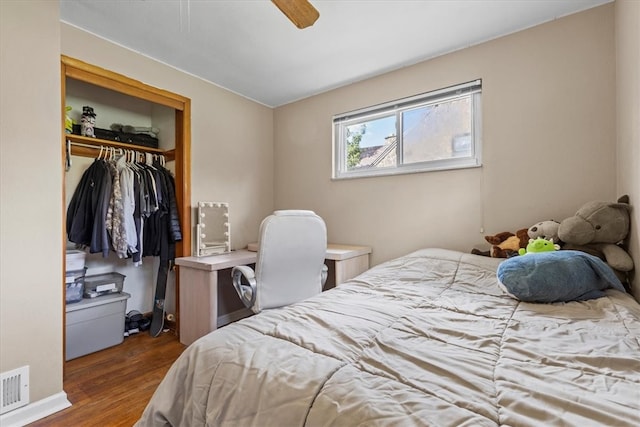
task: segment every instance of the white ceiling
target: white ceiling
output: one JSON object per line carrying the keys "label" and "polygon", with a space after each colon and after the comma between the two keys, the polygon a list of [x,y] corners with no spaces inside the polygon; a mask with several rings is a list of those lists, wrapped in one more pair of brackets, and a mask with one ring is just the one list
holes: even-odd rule
{"label": "white ceiling", "polygon": [[303,30],[297,29],[269,0],[60,0],[60,15],[62,21],[211,82],[268,106],[278,106],[424,60],[612,1],[605,0],[310,0],[321,15],[314,25]]}

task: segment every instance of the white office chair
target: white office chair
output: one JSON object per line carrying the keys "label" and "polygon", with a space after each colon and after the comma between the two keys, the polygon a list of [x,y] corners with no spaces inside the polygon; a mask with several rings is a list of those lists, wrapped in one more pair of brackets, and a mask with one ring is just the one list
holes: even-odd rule
{"label": "white office chair", "polygon": [[313,296],[321,292],[327,277],[327,268],[324,264],[327,246],[326,227],[323,219],[310,210],[279,210],[266,218],[261,222],[255,271],[247,266],[235,266],[232,271],[233,285],[244,304],[257,314],[262,310],[285,306]]}

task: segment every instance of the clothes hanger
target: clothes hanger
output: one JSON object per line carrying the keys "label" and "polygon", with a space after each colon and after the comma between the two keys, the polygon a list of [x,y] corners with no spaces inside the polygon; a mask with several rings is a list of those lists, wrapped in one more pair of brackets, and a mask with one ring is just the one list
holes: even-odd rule
{"label": "clothes hanger", "polygon": [[154,156],[156,156],[150,153],[145,153],[145,164],[150,168],[154,170],[157,170],[154,166],[153,164]]}
{"label": "clothes hanger", "polygon": [[135,171],[139,171],[140,167],[137,162],[138,153],[136,151],[132,150],[127,150],[127,164],[129,168]]}
{"label": "clothes hanger", "polygon": [[71,167],[72,163],[71,156],[71,141],[67,139],[66,141],[65,164],[65,171],[68,171]]}

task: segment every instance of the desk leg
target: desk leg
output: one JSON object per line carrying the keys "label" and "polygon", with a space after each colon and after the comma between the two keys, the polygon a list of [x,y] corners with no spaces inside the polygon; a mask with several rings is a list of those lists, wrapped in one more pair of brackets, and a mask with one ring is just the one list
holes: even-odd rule
{"label": "desk leg", "polygon": [[365,254],[345,260],[335,261],[335,284],[337,286],[358,275],[369,269],[369,254]]}
{"label": "desk leg", "polygon": [[217,329],[217,306],[218,284],[217,271],[209,271],[199,270],[182,266],[179,266],[180,282],[180,341],[182,344],[189,345],[196,340],[214,330]]}

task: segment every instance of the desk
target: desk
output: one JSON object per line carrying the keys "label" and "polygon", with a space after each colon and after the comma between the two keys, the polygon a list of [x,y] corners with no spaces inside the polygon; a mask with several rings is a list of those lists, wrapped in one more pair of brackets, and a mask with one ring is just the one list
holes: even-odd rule
{"label": "desk", "polygon": [[[176,258],[175,262],[179,267],[179,275],[180,285],[179,289],[180,317],[179,321],[180,329],[180,342],[187,345],[217,328],[218,324],[218,271],[227,269],[240,265],[255,264],[257,257],[257,244],[250,244],[248,249],[237,250],[229,253],[204,257],[188,257]],[[336,286],[360,274],[369,268],[369,255],[371,251],[371,247],[328,244],[325,261],[329,268],[329,275],[326,287]]]}

